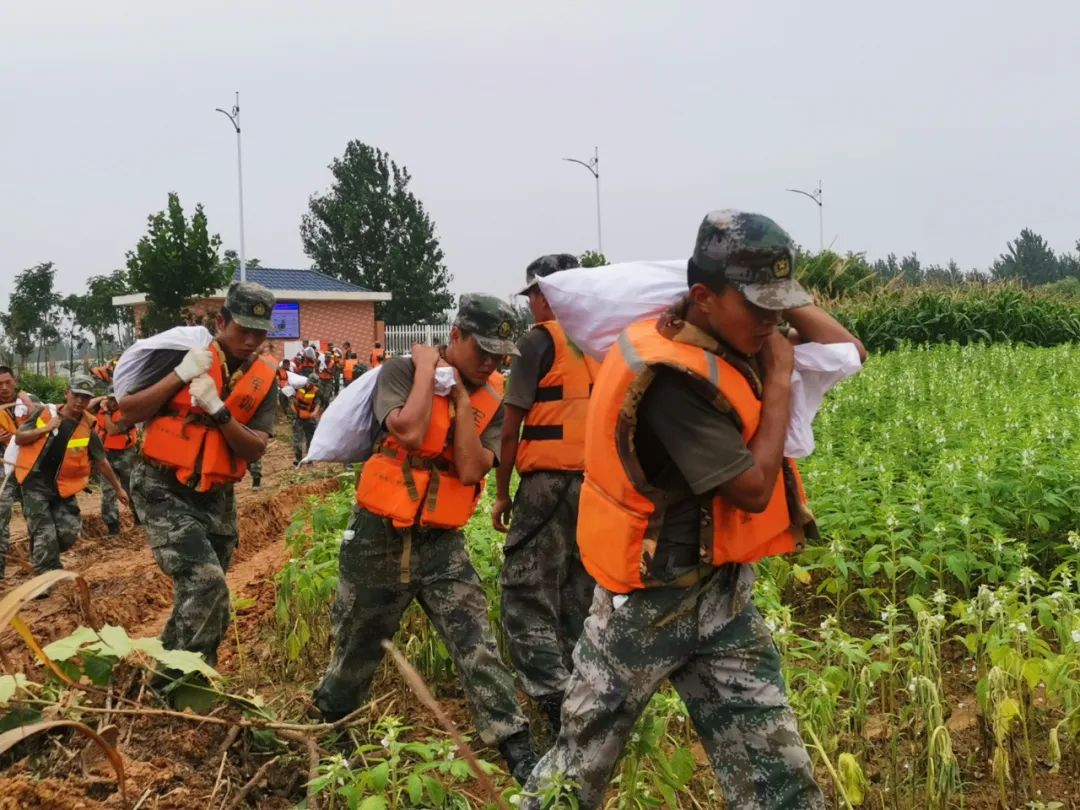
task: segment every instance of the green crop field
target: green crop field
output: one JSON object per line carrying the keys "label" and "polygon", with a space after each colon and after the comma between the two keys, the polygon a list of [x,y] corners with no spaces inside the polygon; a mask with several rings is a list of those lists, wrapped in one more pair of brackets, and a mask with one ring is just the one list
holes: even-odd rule
{"label": "green crop field", "polygon": [[[1080,553],[1080,415],[1074,401],[1080,386],[1080,348],[947,346],[900,350],[879,357],[829,396],[815,426],[818,450],[801,465],[824,538],[797,559],[777,559],[758,566],[758,603],[784,656],[791,697],[826,788],[839,806],[919,808],[1037,804],[1063,798],[1079,772],[1075,737],[1080,728],[1080,597],[1076,582]],[[663,692],[650,705],[614,781],[613,807],[708,806],[716,788],[695,744],[686,711],[674,692]],[[348,511],[348,491],[332,504],[322,503],[308,514],[316,542],[296,524],[305,549],[280,575],[278,617],[290,658],[310,664],[311,654],[324,657],[328,607],[336,574],[334,549]],[[411,614],[398,640],[429,682],[454,693],[450,658],[418,611]],[[501,541],[482,508],[468,528],[472,554],[489,591],[496,628]],[[414,773],[431,779],[426,750],[394,745],[372,756],[373,768],[392,757],[402,806],[424,806]],[[386,785],[367,771],[349,771],[327,762],[325,790],[350,795],[380,795]]]}

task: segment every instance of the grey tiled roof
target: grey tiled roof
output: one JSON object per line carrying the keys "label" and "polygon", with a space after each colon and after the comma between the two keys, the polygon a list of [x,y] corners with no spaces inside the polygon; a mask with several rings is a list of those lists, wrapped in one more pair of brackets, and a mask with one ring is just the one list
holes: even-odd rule
{"label": "grey tiled roof", "polygon": [[[311,269],[294,269],[261,267],[247,267],[247,280],[264,286],[271,290],[294,290],[326,292],[368,292],[367,289],[326,275]],[[234,274],[233,281],[239,281],[239,269]]]}

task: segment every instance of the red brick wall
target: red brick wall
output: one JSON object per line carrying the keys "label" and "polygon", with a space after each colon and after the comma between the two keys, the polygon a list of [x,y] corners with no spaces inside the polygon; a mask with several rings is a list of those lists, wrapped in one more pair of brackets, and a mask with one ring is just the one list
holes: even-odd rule
{"label": "red brick wall", "polygon": [[[313,341],[328,340],[339,346],[346,340],[351,341],[353,348],[361,358],[366,358],[376,338],[376,327],[373,302],[341,301],[301,301],[299,314],[300,338]],[[193,317],[220,310],[223,303],[222,299],[209,299],[194,303],[189,309]],[[134,310],[137,325],[145,312],[145,305],[135,305]],[[280,357],[282,353],[282,339],[272,339],[274,353]]]}

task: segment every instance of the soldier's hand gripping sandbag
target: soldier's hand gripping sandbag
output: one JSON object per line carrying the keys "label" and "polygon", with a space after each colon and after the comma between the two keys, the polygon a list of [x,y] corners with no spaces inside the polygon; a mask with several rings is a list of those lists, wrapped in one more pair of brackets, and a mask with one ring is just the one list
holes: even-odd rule
{"label": "soldier's hand gripping sandbag", "polygon": [[195,348],[189,350],[180,363],[173,370],[183,383],[189,383],[198,376],[206,374],[209,370],[213,361],[213,354],[209,348]]}

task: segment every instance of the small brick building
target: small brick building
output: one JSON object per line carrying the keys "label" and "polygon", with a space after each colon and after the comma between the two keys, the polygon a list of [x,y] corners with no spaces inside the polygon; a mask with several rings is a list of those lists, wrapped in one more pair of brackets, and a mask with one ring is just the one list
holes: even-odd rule
{"label": "small brick building", "polygon": [[[374,292],[309,269],[293,269],[253,267],[247,269],[247,280],[265,286],[275,294],[276,302],[272,318],[277,328],[268,336],[278,357],[293,355],[303,339],[313,342],[330,341],[338,345],[348,339],[359,356],[366,357],[375,340],[384,340],[383,323],[375,321],[375,303],[392,299],[390,293]],[[196,323],[208,315],[214,316],[224,304],[225,289],[189,307],[189,322]],[[113,306],[131,306],[134,311],[135,323],[139,325],[147,307],[145,294],[138,293],[113,297]],[[233,280],[239,280],[238,271]]]}

